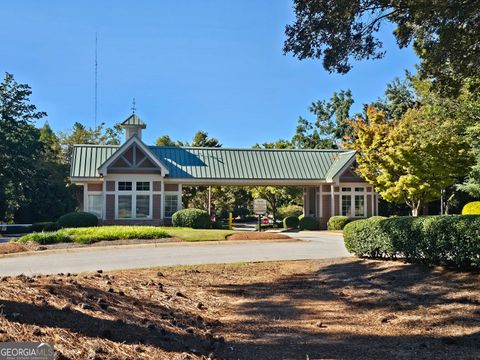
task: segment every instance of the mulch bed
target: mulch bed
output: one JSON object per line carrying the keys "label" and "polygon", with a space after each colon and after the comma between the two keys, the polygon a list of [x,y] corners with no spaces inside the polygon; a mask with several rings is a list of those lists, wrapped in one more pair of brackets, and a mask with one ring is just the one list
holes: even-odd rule
{"label": "mulch bed", "polygon": [[162,268],[154,270],[136,270],[79,274],[60,274],[48,276],[21,276],[0,278],[0,341],[54,341],[60,359],[211,359],[317,359],[321,358],[364,359],[441,359],[480,358],[480,275],[448,271],[439,268],[431,269],[399,262],[383,262],[348,258],[332,260],[261,263]]}
{"label": "mulch bed", "polygon": [[241,233],[236,233],[228,236],[228,240],[278,240],[283,239],[287,240],[288,239],[292,240],[292,238],[286,235],[276,233],[262,232],[243,232]]}
{"label": "mulch bed", "polygon": [[15,243],[0,243],[0,254],[7,254],[23,252],[31,250],[34,250],[37,246],[19,244]]}

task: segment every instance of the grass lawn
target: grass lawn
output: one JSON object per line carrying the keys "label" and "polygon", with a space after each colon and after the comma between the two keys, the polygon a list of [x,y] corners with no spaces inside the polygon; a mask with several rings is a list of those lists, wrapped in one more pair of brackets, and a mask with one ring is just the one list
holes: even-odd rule
{"label": "grass lawn", "polygon": [[228,236],[236,232],[232,230],[198,229],[166,227],[140,226],[99,226],[101,227],[78,228],[71,228],[63,229],[53,232],[43,232],[28,234],[21,237],[16,241],[21,243],[32,242],[43,244],[49,244],[65,242],[88,243],[103,241],[125,239],[154,239],[175,237],[185,241],[215,241],[226,240]]}
{"label": "grass lawn", "polygon": [[3,314],[0,318],[0,341],[54,341],[56,350],[69,359],[99,358],[172,359],[204,359],[213,352],[216,359],[268,359],[476,359],[480,358],[480,275],[394,262],[347,259],[167,267],[163,268],[75,274],[64,274],[36,277],[20,276],[2,278],[0,282],[0,302]]}

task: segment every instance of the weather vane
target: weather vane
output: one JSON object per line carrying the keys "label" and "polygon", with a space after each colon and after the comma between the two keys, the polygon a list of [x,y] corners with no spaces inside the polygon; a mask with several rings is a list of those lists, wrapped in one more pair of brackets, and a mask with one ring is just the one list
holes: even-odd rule
{"label": "weather vane", "polygon": [[136,109],[136,105],[135,96],[133,99],[132,106],[131,111],[132,109],[133,114],[135,114]]}

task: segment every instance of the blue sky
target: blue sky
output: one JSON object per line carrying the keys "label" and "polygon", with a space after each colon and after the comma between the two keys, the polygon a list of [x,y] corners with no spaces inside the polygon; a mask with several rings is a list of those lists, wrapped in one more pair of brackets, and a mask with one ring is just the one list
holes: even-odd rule
{"label": "blue sky", "polygon": [[307,108],[313,100],[329,98],[334,91],[351,88],[355,101],[354,110],[382,95],[386,84],[397,76],[402,76],[405,68],[413,71],[417,60],[411,49],[398,50],[389,27],[381,34],[388,54],[381,60],[355,63],[354,69],[348,75],[335,75],[325,72],[319,60],[300,61],[290,55],[283,56],[284,26],[293,20],[292,0],[256,0],[232,1],[223,0],[141,1],[52,1],[25,0],[3,2],[0,30],[3,35],[0,45],[0,71],[13,73],[18,82],[31,84],[33,91],[32,100],[40,110],[47,112],[50,125],[56,130],[67,130],[76,120],[90,126],[94,124],[94,55],[95,33],[98,32],[98,120],[110,126],[130,115],[132,98],[136,98],[138,115],[148,124],[143,139],[152,144],[159,135],[168,134],[174,139],[190,140],[198,129],[206,130],[228,147],[249,147],[256,143],[291,137],[294,133],[298,116],[311,117]]}

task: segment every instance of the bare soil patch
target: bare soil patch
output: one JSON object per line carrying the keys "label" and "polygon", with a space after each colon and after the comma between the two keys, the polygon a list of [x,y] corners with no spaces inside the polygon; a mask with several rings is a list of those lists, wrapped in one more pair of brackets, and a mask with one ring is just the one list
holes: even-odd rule
{"label": "bare soil patch", "polygon": [[205,358],[244,359],[318,359],[323,358],[368,359],[474,359],[480,357],[480,275],[447,271],[440,268],[432,269],[400,263],[350,259],[181,267],[156,269],[33,277],[22,276],[0,279],[0,341],[54,341],[59,352],[68,359],[188,359]]}
{"label": "bare soil patch", "polygon": [[262,232],[255,232],[251,231],[253,232],[246,232],[236,233],[228,236],[228,240],[274,240],[285,239],[285,240],[289,239],[291,240],[292,238],[286,235],[276,233]]}
{"label": "bare soil patch", "polygon": [[14,243],[0,243],[0,254],[9,254],[13,253],[24,252],[29,250],[33,250],[37,247],[33,246],[26,245]]}

